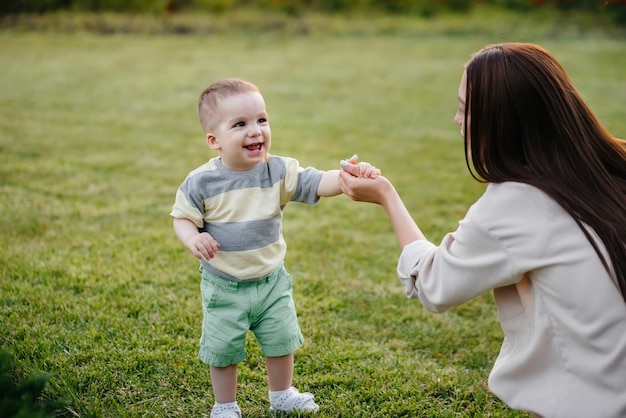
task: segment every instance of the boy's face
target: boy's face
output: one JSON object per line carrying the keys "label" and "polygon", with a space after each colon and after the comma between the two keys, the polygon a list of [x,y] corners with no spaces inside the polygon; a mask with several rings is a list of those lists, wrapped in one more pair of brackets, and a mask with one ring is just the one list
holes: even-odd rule
{"label": "boy's face", "polygon": [[210,133],[206,134],[207,143],[211,149],[218,151],[223,165],[227,168],[234,171],[245,171],[250,169],[262,160],[269,151],[271,146],[271,132],[265,105],[262,95],[257,92],[247,92],[223,98],[218,104],[216,111],[216,124]]}

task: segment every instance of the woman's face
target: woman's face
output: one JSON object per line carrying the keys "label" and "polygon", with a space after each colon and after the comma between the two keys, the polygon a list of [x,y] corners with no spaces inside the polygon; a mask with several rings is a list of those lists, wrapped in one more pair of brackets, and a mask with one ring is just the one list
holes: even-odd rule
{"label": "woman's face", "polygon": [[[465,121],[466,103],[465,103],[467,83],[467,78],[466,71],[464,71],[461,80],[458,91],[458,97],[459,105],[456,113],[454,117],[454,123],[461,127],[461,135],[465,136],[466,129],[465,125]],[[469,118],[468,121],[469,124]]]}

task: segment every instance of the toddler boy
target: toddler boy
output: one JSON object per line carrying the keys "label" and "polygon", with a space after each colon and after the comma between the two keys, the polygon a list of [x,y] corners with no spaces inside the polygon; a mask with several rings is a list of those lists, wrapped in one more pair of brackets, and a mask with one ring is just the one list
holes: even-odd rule
{"label": "toddler boy", "polygon": [[[241,411],[236,401],[237,364],[246,358],[245,340],[248,329],[253,332],[265,357],[268,374],[270,408],[279,411],[316,411],[318,407],[311,393],[301,393],[292,385],[294,362],[293,353],[303,342],[292,294],[292,279],[283,264],[286,248],[281,226],[283,209],[288,202],[295,201],[315,205],[321,197],[339,195],[341,191],[338,182],[339,170],[321,171],[311,167],[302,169],[296,159],[269,155],[271,134],[267,111],[263,98],[256,86],[241,79],[224,79],[211,84],[201,95],[198,106],[200,120],[209,147],[219,155],[190,173],[179,188],[171,214],[176,235],[201,263],[201,291],[204,317],[198,358],[209,365],[215,401],[210,417],[241,417]],[[368,163],[357,163],[356,156],[349,160],[350,172],[355,175],[374,178],[381,173]]]}

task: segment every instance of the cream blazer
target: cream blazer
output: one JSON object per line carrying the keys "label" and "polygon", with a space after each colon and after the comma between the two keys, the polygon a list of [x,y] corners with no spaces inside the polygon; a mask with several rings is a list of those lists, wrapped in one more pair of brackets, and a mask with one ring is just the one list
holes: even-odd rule
{"label": "cream blazer", "polygon": [[493,289],[504,337],[501,349],[489,377],[489,389],[511,408],[529,411],[544,417],[583,418],[626,418],[626,306],[614,277],[606,272],[600,259],[575,221],[552,199],[536,188],[522,183],[507,182],[499,184],[490,184],[483,195],[469,210],[456,231],[445,236],[439,246],[424,240],[415,241],[403,249],[398,264],[398,273],[408,297],[418,298],[428,311],[441,312]]}

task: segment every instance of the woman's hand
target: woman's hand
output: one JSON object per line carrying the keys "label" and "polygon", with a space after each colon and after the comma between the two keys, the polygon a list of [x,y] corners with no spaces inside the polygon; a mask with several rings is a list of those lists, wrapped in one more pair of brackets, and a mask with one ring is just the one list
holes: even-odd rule
{"label": "woman's hand", "polygon": [[373,177],[361,177],[360,174],[362,173],[359,166],[353,164],[343,165],[339,175],[339,184],[344,194],[356,201],[362,201],[384,205],[384,199],[386,194],[394,190],[393,185],[384,177],[380,175]]}
{"label": "woman's hand", "polygon": [[355,154],[347,160],[339,161],[342,168],[346,167],[350,167],[349,172],[353,175],[357,177],[371,178],[375,178],[381,175],[381,170],[377,168],[371,164],[367,162],[359,162],[358,156],[359,155]]}

